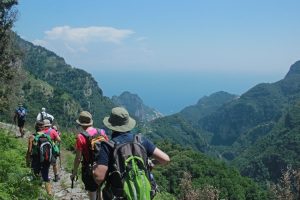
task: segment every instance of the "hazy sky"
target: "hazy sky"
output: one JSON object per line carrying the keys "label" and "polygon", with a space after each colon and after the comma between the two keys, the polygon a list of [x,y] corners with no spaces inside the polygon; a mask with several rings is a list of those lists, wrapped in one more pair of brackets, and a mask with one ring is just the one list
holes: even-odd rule
{"label": "hazy sky", "polygon": [[21,37],[38,45],[43,46],[65,58],[66,62],[74,67],[81,68],[93,74],[106,96],[118,95],[125,90],[138,94],[146,104],[156,108],[165,113],[171,113],[176,112],[188,105],[195,104],[200,97],[222,90],[237,94],[241,94],[257,84],[263,82],[274,82],[284,77],[293,63],[300,59],[300,0],[277,1],[271,0],[253,0],[249,1],[229,0],[188,0],[184,1],[176,0],[150,0],[105,1],[97,0],[92,1],[74,0],[20,0],[18,5],[19,17],[14,29]]}

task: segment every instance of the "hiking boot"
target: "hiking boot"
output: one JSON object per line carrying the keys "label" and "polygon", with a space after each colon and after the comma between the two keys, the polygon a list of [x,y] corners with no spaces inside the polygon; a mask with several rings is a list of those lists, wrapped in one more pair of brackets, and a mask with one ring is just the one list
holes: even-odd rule
{"label": "hiking boot", "polygon": [[59,175],[56,174],[53,180],[54,182],[58,182],[60,179]]}

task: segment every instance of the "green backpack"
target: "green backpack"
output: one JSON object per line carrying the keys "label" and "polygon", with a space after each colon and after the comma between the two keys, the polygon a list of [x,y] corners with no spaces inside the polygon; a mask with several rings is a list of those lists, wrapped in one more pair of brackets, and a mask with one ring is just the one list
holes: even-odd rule
{"label": "green backpack", "polygon": [[[53,148],[52,146],[53,155],[56,156],[60,156],[60,143],[56,142],[52,140],[51,140],[52,142],[52,144]],[[49,128],[47,132],[45,133],[43,133],[49,136],[51,138],[50,135],[50,131],[51,133],[52,128]]]}
{"label": "green backpack", "polygon": [[151,186],[149,177],[150,173],[148,166],[148,158],[147,153],[145,149],[141,143],[141,135],[135,135],[133,142],[122,143],[120,144],[112,142],[108,142],[113,149],[113,164],[114,168],[109,174],[107,178],[107,186],[112,194],[112,198],[116,199],[137,200],[151,200]]}
{"label": "green backpack", "polygon": [[33,155],[37,156],[41,163],[51,163],[52,157],[54,154],[54,146],[52,141],[49,135],[45,134],[42,132],[37,132],[35,135],[33,142],[33,150],[32,155]]}

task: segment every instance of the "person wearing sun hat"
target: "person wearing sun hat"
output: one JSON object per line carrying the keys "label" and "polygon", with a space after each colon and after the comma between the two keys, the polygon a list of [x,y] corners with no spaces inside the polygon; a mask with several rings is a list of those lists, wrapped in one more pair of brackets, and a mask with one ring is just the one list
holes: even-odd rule
{"label": "person wearing sun hat", "polygon": [[[43,132],[48,135],[49,135],[53,143],[57,145],[61,142],[61,139],[57,131],[53,128],[52,129],[52,125],[50,121],[51,120],[45,119],[43,121],[43,128],[44,126]],[[60,155],[55,155],[53,156],[52,157],[51,164],[53,168],[54,177],[53,181],[56,182],[58,182],[60,179],[58,171],[57,161],[57,157]]]}
{"label": "person wearing sun hat", "polygon": [[80,126],[82,130],[81,131],[77,136],[75,145],[76,155],[74,161],[72,173],[70,177],[72,181],[77,176],[77,172],[79,165],[82,159],[82,180],[85,186],[85,190],[87,190],[89,195],[89,199],[92,200],[96,200],[97,196],[96,192],[98,187],[98,184],[96,184],[93,178],[92,173],[90,173],[89,158],[89,148],[87,139],[85,135],[93,136],[99,133],[107,140],[108,140],[108,138],[105,133],[106,132],[102,129],[98,129],[93,127],[93,119],[91,114],[87,111],[82,111],[79,115],[78,120],[77,118],[76,123]]}
{"label": "person wearing sun hat", "polygon": [[[115,143],[120,144],[133,141],[136,134],[131,133],[132,129],[136,126],[136,121],[130,117],[128,111],[123,107],[116,107],[111,110],[111,114],[103,119],[103,122],[106,127],[112,131],[112,139]],[[102,143],[102,147],[100,153],[96,159],[96,165],[93,172],[95,181],[99,184],[105,181],[107,174],[109,174],[113,168],[111,161],[113,159],[112,154],[113,149],[110,148],[107,143]],[[141,143],[144,147],[147,152],[148,157],[152,157],[156,160],[161,164],[167,164],[170,160],[169,156],[157,147],[149,140],[144,137],[141,138]],[[104,199],[108,199],[106,196]]]}

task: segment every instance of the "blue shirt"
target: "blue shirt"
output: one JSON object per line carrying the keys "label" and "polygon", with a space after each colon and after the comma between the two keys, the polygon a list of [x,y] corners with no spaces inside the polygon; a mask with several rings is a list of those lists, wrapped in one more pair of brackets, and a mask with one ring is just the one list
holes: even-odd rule
{"label": "blue shirt", "polygon": [[[111,153],[112,149],[105,143],[102,143],[101,146],[100,154],[99,155],[96,159],[96,163],[100,165],[110,166],[109,165],[109,158],[112,152]],[[135,135],[129,132],[125,132],[127,133],[113,133],[112,136],[112,140],[116,143],[120,144],[128,142],[133,141]],[[142,136],[141,142],[145,149],[147,153],[148,157],[151,157],[156,147],[152,142],[147,139],[143,137]]]}

